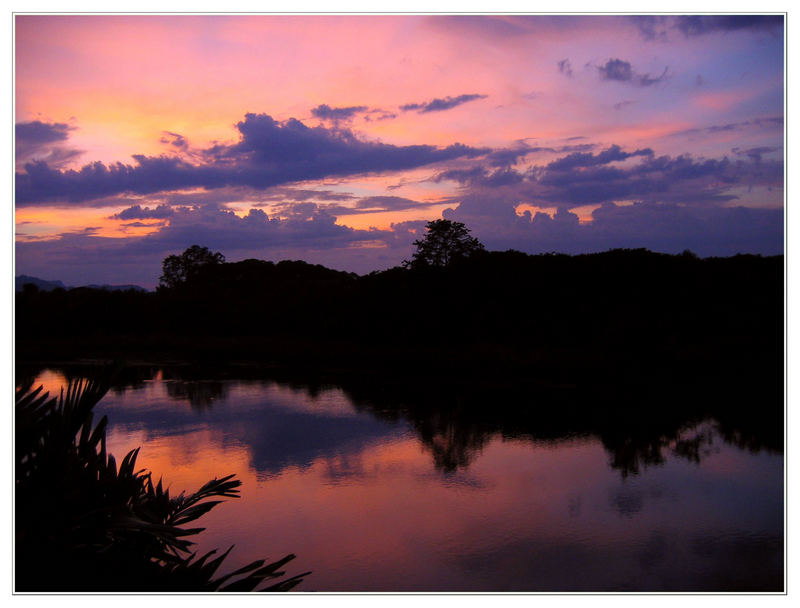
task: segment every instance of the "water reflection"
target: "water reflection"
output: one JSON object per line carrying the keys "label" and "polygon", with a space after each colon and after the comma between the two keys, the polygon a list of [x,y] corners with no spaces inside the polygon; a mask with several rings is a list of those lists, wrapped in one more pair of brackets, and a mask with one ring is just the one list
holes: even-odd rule
{"label": "water reflection", "polygon": [[[396,386],[355,378],[319,379],[305,385],[297,379],[241,369],[225,373],[177,367],[128,370],[99,407],[110,417],[109,449],[117,454],[142,445],[141,465],[163,475],[172,487],[192,489],[214,475],[235,472],[244,480],[243,498],[209,513],[200,549],[237,544],[236,557],[243,564],[266,554],[297,553],[300,566],[315,571],[302,590],[448,591],[777,590],[783,586],[783,482],[780,429],[758,434],[743,424],[742,408],[731,407],[736,415],[719,421],[696,402],[668,408],[654,400],[643,417],[640,406],[577,408],[581,395],[521,394],[497,389],[439,390],[434,385]],[[29,370],[50,388],[86,369]]]}

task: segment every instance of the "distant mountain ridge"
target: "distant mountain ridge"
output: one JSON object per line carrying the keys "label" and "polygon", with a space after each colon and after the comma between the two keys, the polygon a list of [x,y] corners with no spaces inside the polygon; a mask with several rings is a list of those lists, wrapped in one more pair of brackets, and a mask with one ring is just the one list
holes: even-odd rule
{"label": "distant mountain ridge", "polygon": [[[32,284],[42,291],[51,291],[58,288],[67,289],[73,289],[73,286],[66,286],[61,280],[47,280],[23,274],[15,277],[15,291],[22,291],[24,285],[28,284]],[[114,291],[118,290],[122,291],[132,289],[138,291],[146,292],[147,290],[140,286],[131,284],[117,285],[101,284],[103,285],[92,284],[81,286],[82,287]]]}

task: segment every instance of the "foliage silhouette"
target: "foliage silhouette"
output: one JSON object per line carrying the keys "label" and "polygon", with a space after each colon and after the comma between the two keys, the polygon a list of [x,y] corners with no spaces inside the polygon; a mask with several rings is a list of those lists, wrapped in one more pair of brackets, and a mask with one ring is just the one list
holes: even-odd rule
{"label": "foliage silhouette", "polygon": [[463,223],[441,219],[428,222],[424,238],[414,241],[416,248],[411,261],[405,261],[404,265],[413,269],[430,267],[443,268],[457,261],[471,256],[484,250],[484,246],[475,238],[470,236],[470,232]]}
{"label": "foliage silhouette", "polygon": [[206,247],[194,245],[185,250],[181,255],[171,255],[164,259],[162,266],[163,273],[160,279],[160,286],[171,289],[181,286],[194,279],[204,270],[208,267],[224,263],[225,259],[224,255],[218,252],[212,252]]}
{"label": "foliage silhouette", "polygon": [[[292,554],[270,564],[261,559],[233,572],[214,578],[215,573],[233,547],[216,557],[213,550],[198,558],[188,538],[204,529],[185,527],[222,502],[216,498],[238,498],[240,482],[230,475],[207,482],[196,493],[171,496],[160,480],[154,484],[150,473],[135,468],[139,449],[130,451],[117,466],[115,458],[106,451],[106,416],[94,426],[92,410],[109,388],[108,376],[99,380],[71,382],[57,399],[29,385],[17,387],[15,409],[16,591],[250,591],[285,574],[278,569],[294,558]],[[287,591],[301,582],[308,572],[267,585],[262,591]]]}

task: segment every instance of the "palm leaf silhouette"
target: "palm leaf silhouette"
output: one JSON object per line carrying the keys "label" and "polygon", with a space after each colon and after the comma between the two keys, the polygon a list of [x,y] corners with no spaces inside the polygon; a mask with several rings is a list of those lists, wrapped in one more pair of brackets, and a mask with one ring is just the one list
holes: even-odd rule
{"label": "palm leaf silhouette", "polygon": [[214,550],[197,559],[190,538],[204,528],[187,526],[228,498],[239,498],[241,482],[232,475],[210,480],[194,493],[171,497],[160,481],[153,483],[151,472],[135,469],[139,448],[127,453],[117,467],[116,458],[106,450],[106,416],[93,426],[93,409],[109,389],[110,375],[107,371],[92,380],[71,381],[56,399],[31,385],[17,387],[15,403],[15,571],[17,591],[252,591],[263,584],[261,591],[286,591],[300,583],[309,572],[272,582],[286,574],[279,569],[294,558],[293,554],[271,563],[260,560],[214,579],[216,572],[233,547],[213,559]]}

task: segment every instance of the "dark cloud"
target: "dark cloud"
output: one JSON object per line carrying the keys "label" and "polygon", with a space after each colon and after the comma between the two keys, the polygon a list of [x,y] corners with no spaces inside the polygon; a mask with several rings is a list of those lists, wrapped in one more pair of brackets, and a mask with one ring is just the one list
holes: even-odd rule
{"label": "dark cloud", "polygon": [[[542,153],[549,154],[579,152],[586,152],[595,148],[595,144],[570,144],[557,147],[545,146],[532,146],[520,141],[516,146],[496,149],[485,155],[482,161],[495,168],[506,169],[517,164],[522,159],[528,156]],[[467,169],[452,169],[439,174],[435,181],[442,181],[442,179],[452,179],[456,181],[464,181],[456,176],[461,175],[473,175],[471,167]],[[574,137],[567,140],[573,140],[586,139],[582,137]],[[479,168],[478,173],[484,170]]]}
{"label": "dark cloud", "polygon": [[643,15],[636,15],[629,17],[637,28],[643,39],[652,41],[655,40],[665,40],[667,36],[667,25],[668,21],[666,16]]}
{"label": "dark cloud", "polygon": [[737,199],[736,189],[781,188],[783,184],[783,161],[762,159],[756,161],[754,156],[745,154],[742,159],[696,159],[686,155],[675,157],[654,155],[650,148],[627,152],[615,145],[597,153],[572,152],[545,165],[537,165],[523,172],[508,168],[500,169],[479,165],[445,171],[435,176],[435,181],[452,180],[461,184],[461,207],[473,211],[483,206],[483,200],[505,201],[504,214],[510,206],[526,203],[536,206],[573,208],[579,206],[629,200],[639,200],[649,203],[670,203],[705,206],[729,203]]}
{"label": "dark cloud", "polygon": [[424,209],[434,206],[445,204],[451,201],[421,202],[406,198],[393,196],[372,196],[359,199],[351,206],[347,206],[335,204],[319,204],[311,202],[285,202],[272,205],[270,212],[282,218],[292,217],[307,219],[319,210],[336,217],[393,211],[400,211],[410,209]]}
{"label": "dark cloud", "polygon": [[259,196],[260,200],[273,201],[299,201],[299,202],[311,200],[326,201],[344,201],[353,199],[357,197],[351,193],[325,190],[302,189],[287,187],[275,187],[268,190]]}
{"label": "dark cloud", "polygon": [[452,169],[439,173],[434,179],[436,183],[447,180],[452,181],[467,185],[473,185],[482,181],[490,173],[487,169],[481,166],[476,166],[468,169]]}
{"label": "dark cloud", "polygon": [[687,37],[704,35],[715,32],[727,32],[741,30],[761,31],[770,30],[776,30],[783,27],[784,19],[782,15],[687,15],[676,17],[674,27]]}
{"label": "dark cloud", "polygon": [[698,205],[710,205],[730,202],[737,198],[731,191],[733,187],[776,186],[782,185],[782,164],[774,161],[757,165],[751,162],[710,159],[706,160],[696,160],[688,156],[670,157],[646,156],[640,163],[629,167],[616,167],[605,165],[586,165],[578,170],[571,169],[555,171],[545,170],[536,181],[541,199],[553,204],[574,206],[630,199],[639,199],[655,202],[671,202]]}
{"label": "dark cloud", "polygon": [[667,78],[668,68],[665,68],[661,75],[657,77],[651,77],[650,74],[640,74],[634,71],[630,63],[619,59],[613,58],[608,60],[605,64],[596,68],[602,80],[623,82],[638,86],[647,87],[663,81]]}
{"label": "dark cloud", "polygon": [[[583,152],[591,150],[597,146],[594,144],[586,143],[584,144],[574,144],[562,146],[555,151],[560,153]],[[581,137],[576,138],[569,138],[574,140],[577,139],[586,139]]]}
{"label": "dark cloud", "polygon": [[137,204],[130,207],[114,215],[110,216],[110,219],[126,220],[141,219],[164,219],[172,216],[174,212],[171,206],[163,204],[153,208],[143,207]]}
{"label": "dark cloud", "polygon": [[649,41],[658,41],[665,42],[669,40],[671,32],[677,32],[685,37],[699,36],[717,32],[748,31],[756,32],[775,31],[783,27],[784,20],[782,15],[696,15],[670,16],[639,15],[628,17],[638,30],[642,38]]}
{"label": "dark cloud", "polygon": [[410,199],[399,196],[369,196],[359,200],[354,207],[357,209],[378,209],[382,211],[397,211],[419,206],[419,203]]}
{"label": "dark cloud", "polygon": [[564,59],[557,62],[558,69],[560,73],[568,77],[572,77],[573,73],[572,67],[569,59]]}
{"label": "dark cloud", "polygon": [[374,209],[382,211],[397,211],[412,208],[421,208],[441,203],[420,203],[411,199],[393,196],[373,196],[360,199],[355,205],[355,209],[361,210],[370,209]]}
{"label": "dark cloud", "polygon": [[322,126],[308,127],[296,119],[279,122],[265,114],[248,114],[236,125],[241,139],[233,145],[216,145],[203,151],[204,163],[191,163],[178,157],[133,155],[134,165],[118,163],[106,165],[97,161],[78,170],[56,170],[43,160],[25,163],[25,172],[16,172],[16,204],[23,205],[63,201],[79,202],[126,193],[142,194],[201,187],[207,189],[242,186],[258,189],[308,180],[405,170],[459,158],[477,157],[490,151],[456,144],[443,148],[427,145],[396,146],[379,142],[362,140],[348,129],[328,129]]}
{"label": "dark cloud", "polygon": [[712,125],[707,127],[687,129],[670,133],[669,136],[689,136],[720,133],[725,132],[739,131],[756,128],[763,129],[782,129],[784,124],[784,120],[782,116],[756,118],[751,120],[732,123],[728,123],[721,125]]}
{"label": "dark cloud", "polygon": [[619,145],[612,145],[607,149],[597,154],[586,153],[582,152],[575,152],[550,163],[545,167],[549,171],[561,171],[570,170],[581,167],[588,167],[607,164],[616,161],[622,161],[635,156],[652,156],[653,152],[650,148],[640,149],[633,152],[625,152]]}
{"label": "dark cloud", "polygon": [[398,114],[389,111],[378,109],[371,109],[368,113],[364,115],[364,120],[368,122],[373,121],[380,121],[392,119],[396,118]]}
{"label": "dark cloud", "polygon": [[613,108],[618,111],[626,107],[635,103],[634,101],[625,100],[617,103],[613,105]]}
{"label": "dark cloud", "polygon": [[65,123],[46,123],[38,121],[15,124],[15,155],[18,168],[33,160],[43,161],[56,168],[61,167],[80,156],[83,151],[62,145],[68,140],[70,132],[75,128]]}
{"label": "dark cloud", "polygon": [[609,59],[605,65],[597,68],[600,73],[602,79],[607,80],[615,80],[625,82],[631,81],[633,78],[633,71],[630,63],[619,59]]}
{"label": "dark cloud", "polygon": [[311,110],[312,115],[319,119],[333,121],[333,122],[350,120],[357,114],[365,112],[368,110],[367,106],[354,106],[333,108],[326,104],[321,104]]}
{"label": "dark cloud", "polygon": [[746,156],[756,162],[760,162],[762,159],[762,155],[780,151],[783,149],[779,147],[769,146],[762,146],[742,150],[742,149],[736,147],[732,149],[733,153],[739,156]]}
{"label": "dark cloud", "polygon": [[165,225],[161,222],[151,223],[147,223],[139,221],[134,221],[132,222],[127,222],[122,225],[125,228],[152,228],[155,226]]}
{"label": "dark cloud", "polygon": [[428,102],[420,103],[411,103],[400,106],[400,110],[407,111],[415,110],[419,113],[425,113],[448,110],[463,104],[474,100],[487,98],[487,95],[475,94],[464,94],[454,97],[436,98]]}
{"label": "dark cloud", "polygon": [[532,147],[525,145],[521,145],[514,148],[497,149],[487,155],[487,160],[492,166],[499,167],[506,167],[514,165],[521,159],[531,153],[544,150],[544,148],[538,147]]}
{"label": "dark cloud", "polygon": [[17,144],[28,145],[38,145],[62,141],[66,141],[69,136],[69,131],[73,130],[74,128],[64,123],[46,123],[39,121],[24,122],[15,124],[15,135]]}
{"label": "dark cloud", "polygon": [[159,141],[161,143],[170,145],[176,148],[183,149],[188,148],[188,143],[185,137],[179,134],[167,131],[162,131],[162,136]]}

